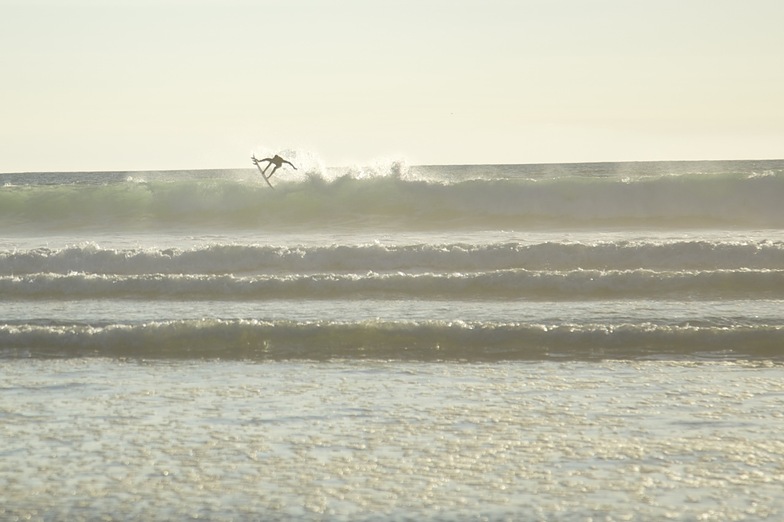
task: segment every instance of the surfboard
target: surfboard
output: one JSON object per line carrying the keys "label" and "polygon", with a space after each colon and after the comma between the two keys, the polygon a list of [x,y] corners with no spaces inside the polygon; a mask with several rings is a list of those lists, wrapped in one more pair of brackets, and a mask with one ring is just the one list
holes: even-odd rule
{"label": "surfboard", "polygon": [[254,160],[254,164],[255,164],[261,175],[270,188],[274,189],[274,186],[269,182],[269,178],[265,175],[258,162],[256,161],[255,154],[252,156],[252,160]]}

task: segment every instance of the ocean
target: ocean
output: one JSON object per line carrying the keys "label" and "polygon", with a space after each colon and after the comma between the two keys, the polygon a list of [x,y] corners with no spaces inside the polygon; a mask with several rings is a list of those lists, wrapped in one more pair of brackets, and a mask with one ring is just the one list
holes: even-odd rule
{"label": "ocean", "polygon": [[171,171],[0,174],[0,520],[55,520],[780,520],[784,515],[784,191],[784,160],[516,165],[410,166],[400,161],[327,169],[312,154],[289,152],[298,170],[280,168],[267,186],[254,169]]}

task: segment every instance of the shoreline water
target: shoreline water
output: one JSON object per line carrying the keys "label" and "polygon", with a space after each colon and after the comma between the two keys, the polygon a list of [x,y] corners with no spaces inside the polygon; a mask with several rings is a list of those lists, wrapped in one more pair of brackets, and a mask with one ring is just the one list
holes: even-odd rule
{"label": "shoreline water", "polygon": [[584,520],[588,518],[774,520],[784,512],[782,467],[781,363],[729,361],[643,361],[429,364],[378,361],[288,362],[256,364],[210,361],[117,361],[108,358],[4,362],[5,373],[15,386],[2,392],[6,402],[12,397],[24,412],[3,424],[2,518],[89,520],[237,519],[371,520],[480,518],[489,520],[530,519]]}

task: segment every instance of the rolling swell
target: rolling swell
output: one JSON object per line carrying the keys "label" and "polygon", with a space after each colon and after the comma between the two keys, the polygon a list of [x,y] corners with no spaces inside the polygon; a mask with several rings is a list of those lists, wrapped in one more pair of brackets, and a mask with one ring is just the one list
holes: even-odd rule
{"label": "rolling swell", "polygon": [[82,326],[0,325],[0,355],[7,357],[50,357],[215,358],[251,360],[255,361],[297,359],[324,360],[346,358],[483,361],[561,359],[592,360],[614,358],[677,357],[729,357],[780,358],[784,326],[748,327],[659,326],[650,324],[592,325],[551,325],[449,321],[394,322],[364,321],[355,323],[225,320],[159,322],[138,325]]}
{"label": "rolling swell", "polygon": [[[281,301],[292,302],[346,300],[399,300],[514,303],[537,300],[557,311],[559,302],[586,301],[639,300],[656,309],[667,300],[771,300],[778,303],[784,292],[784,245],[771,241],[633,241],[586,243],[573,242],[466,244],[288,246],[216,245],[186,249],[105,249],[92,244],[56,249],[13,250],[0,253],[0,300],[25,301],[136,300],[140,303],[164,301]],[[173,320],[99,325],[58,323],[54,321],[0,325],[0,355],[7,357],[79,357],[83,356],[173,358],[210,357],[252,360],[366,358],[429,360],[516,360],[669,357],[780,357],[784,339],[784,327],[774,317],[756,321],[718,316],[697,321],[676,322],[562,323],[420,320],[283,320],[225,319]]]}
{"label": "rolling swell", "polygon": [[681,164],[675,176],[668,165],[646,165],[637,176],[620,173],[628,165],[564,166],[565,175],[517,166],[435,167],[424,174],[400,170],[382,175],[353,174],[275,179],[275,191],[242,173],[148,173],[144,176],[50,175],[26,184],[21,174],[0,188],[0,306],[7,304],[0,330],[0,357],[213,357],[248,360],[362,358],[433,360],[575,359],[663,357],[781,357],[784,335],[780,311],[784,289],[784,208],[780,205],[784,176],[778,161],[758,173],[754,164],[710,164],[719,171],[706,175]]}
{"label": "rolling swell", "polygon": [[778,196],[784,192],[784,173],[759,176],[726,174],[721,176],[687,175],[638,178],[594,177],[475,179],[450,182],[392,176],[357,178],[347,175],[328,180],[316,175],[297,181],[279,181],[275,192],[252,179],[197,179],[142,182],[132,181],[97,184],[3,186],[0,190],[0,220],[9,230],[95,228],[110,227],[115,230],[231,228],[274,230],[305,226],[310,229],[338,227],[430,230],[434,228],[474,229],[497,228],[519,229],[549,227],[607,227],[650,226],[670,228],[693,227],[739,227],[776,228],[784,225],[784,209]]}
{"label": "rolling swell", "polygon": [[164,248],[111,249],[89,243],[57,249],[45,248],[0,251],[0,276],[44,273],[67,274],[73,272],[126,275],[145,274],[294,274],[336,272],[398,271],[423,272],[485,271],[523,268],[529,270],[623,270],[646,269],[655,270],[784,269],[784,243],[777,241],[750,241],[721,242],[701,241],[674,241],[568,242],[465,244],[367,245],[288,246],[216,244],[188,249]]}
{"label": "rolling swell", "polygon": [[0,276],[0,291],[6,299],[121,299],[228,300],[309,299],[412,299],[510,300],[515,299],[555,301],[559,300],[640,299],[700,299],[713,300],[730,298],[769,299],[784,295],[784,270],[730,270],[659,272],[648,270],[609,270],[531,271],[522,268],[489,272],[444,274],[440,273],[409,274],[405,273],[325,274],[239,277],[231,275],[166,275],[158,274],[131,276],[83,274],[38,274],[27,276]]}
{"label": "rolling swell", "polygon": [[769,299],[784,295],[784,243],[752,240],[731,243],[703,241],[621,242],[578,243],[574,242],[463,244],[286,246],[217,244],[187,249],[105,249],[91,243],[59,249],[44,248],[0,252],[0,295],[7,299],[165,299],[188,300],[208,299],[241,301],[280,299],[366,299],[560,300],[635,299],[722,299],[726,298]]}

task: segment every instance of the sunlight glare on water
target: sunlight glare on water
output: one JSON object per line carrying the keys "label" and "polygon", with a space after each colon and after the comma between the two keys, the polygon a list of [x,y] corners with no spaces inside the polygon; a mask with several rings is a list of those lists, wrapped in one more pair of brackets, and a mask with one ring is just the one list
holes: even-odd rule
{"label": "sunlight glare on water", "polygon": [[318,363],[121,362],[91,359],[33,363],[13,360],[4,366],[15,387],[1,390],[0,405],[6,418],[28,421],[2,423],[4,504],[0,511],[4,518],[32,515],[46,519],[92,519],[101,514],[119,518],[203,518],[222,521],[235,518],[374,519],[451,519],[480,514],[491,520],[520,516],[582,520],[593,517],[693,520],[717,512],[726,520],[770,517],[784,510],[780,492],[784,484],[781,401],[784,394],[779,365],[735,362],[654,362],[471,364],[407,364],[378,361]]}

